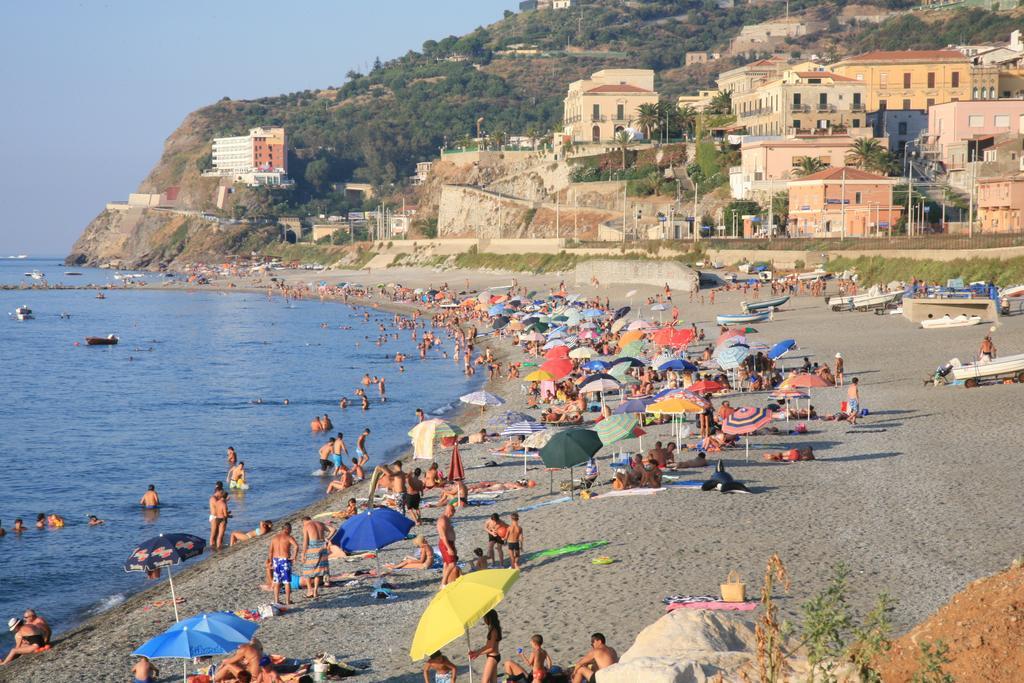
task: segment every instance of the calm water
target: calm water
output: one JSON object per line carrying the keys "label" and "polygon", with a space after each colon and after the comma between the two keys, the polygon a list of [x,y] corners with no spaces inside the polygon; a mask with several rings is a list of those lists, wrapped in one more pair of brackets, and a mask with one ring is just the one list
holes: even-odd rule
{"label": "calm water", "polygon": [[[406,446],[416,406],[432,412],[449,410],[458,396],[472,388],[455,363],[436,357],[421,361],[407,330],[382,347],[375,346],[377,319],[388,325],[392,316],[381,312],[365,324],[360,313],[343,305],[301,301],[290,305],[258,295],[115,290],[99,301],[92,291],[0,291],[0,309],[5,315],[24,303],[35,311],[35,321],[0,320],[0,360],[5,397],[0,403],[0,518],[9,535],[0,539],[0,616],[4,620],[31,605],[62,630],[92,612],[110,606],[146,583],[139,574],[125,574],[120,567],[137,541],[165,532],[186,532],[208,537],[207,502],[214,480],[225,479],[225,448],[233,445],[246,465],[252,489],[230,500],[233,517],[227,530],[252,530],[261,518],[276,518],[322,496],[327,480],[309,475],[318,465],[317,447],[324,441],[308,433],[310,417],[328,412],[353,453],[357,435],[369,425],[371,465]],[[83,277],[64,277],[56,260],[0,261],[0,283],[20,282],[35,267],[55,282],[114,282],[112,272],[82,269]],[[386,375],[389,401],[372,403],[369,412],[336,406],[341,395],[352,395],[364,372]],[[16,516],[32,527],[37,512],[62,514],[68,523],[62,530],[31,530],[18,538],[9,532]],[[149,483],[155,484],[165,506],[155,517],[146,516],[136,504]],[[122,341],[115,347],[86,347],[84,337],[116,333]],[[409,356],[404,375],[383,356],[401,350]],[[89,527],[85,522],[90,513],[107,520],[105,526]],[[3,628],[2,650],[10,643]],[[259,396],[267,403],[251,404]]]}

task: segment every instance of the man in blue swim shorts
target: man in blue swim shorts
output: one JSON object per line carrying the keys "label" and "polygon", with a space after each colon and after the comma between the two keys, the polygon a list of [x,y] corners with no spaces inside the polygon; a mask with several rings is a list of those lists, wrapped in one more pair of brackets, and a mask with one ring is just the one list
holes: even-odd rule
{"label": "man in blue swim shorts", "polygon": [[274,602],[278,601],[280,589],[283,584],[285,599],[283,604],[290,605],[291,585],[291,574],[292,566],[296,559],[298,549],[298,545],[291,534],[292,528],[290,523],[285,523],[280,532],[274,535],[271,541],[269,549],[269,557],[272,569],[272,589]]}

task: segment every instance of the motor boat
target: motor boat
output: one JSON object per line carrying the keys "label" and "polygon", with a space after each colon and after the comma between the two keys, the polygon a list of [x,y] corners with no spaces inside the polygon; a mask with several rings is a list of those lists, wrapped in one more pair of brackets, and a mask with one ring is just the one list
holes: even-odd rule
{"label": "motor boat", "polygon": [[34,318],[32,310],[27,306],[20,306],[15,309],[14,316],[16,319],[22,321],[26,320],[30,320]]}
{"label": "motor boat", "polygon": [[1002,298],[1009,298],[1024,297],[1024,285],[1016,285],[1004,288],[999,293]]}
{"label": "motor boat", "polygon": [[82,274],[81,272],[73,271],[65,271],[64,274],[66,276],[81,276]]}
{"label": "motor boat", "polygon": [[97,299],[98,299],[102,300],[106,298],[104,294],[102,292],[98,292],[95,297]]}
{"label": "motor boat", "polygon": [[970,316],[962,314],[952,318],[948,313],[940,318],[935,318],[921,321],[921,327],[925,329],[934,329],[963,327],[976,325],[982,322],[981,316],[974,315]]}
{"label": "motor boat", "polygon": [[98,345],[115,345],[119,343],[119,339],[115,334],[111,334],[105,337],[86,337],[86,343],[91,346]]}
{"label": "motor boat", "polygon": [[1024,354],[1017,354],[988,361],[979,361],[974,363],[963,365],[955,359],[951,362],[953,379],[964,381],[967,387],[978,386],[981,380],[1013,379],[1019,383],[1024,382]]}
{"label": "motor boat", "polygon": [[835,296],[828,299],[827,304],[832,311],[868,310],[887,307],[901,300],[904,296],[904,291],[884,292],[873,288],[870,292],[849,296]]}
{"label": "motor boat", "polygon": [[744,312],[748,313],[752,313],[781,308],[784,304],[788,302],[790,297],[787,295],[761,301],[747,302],[741,302],[741,307]]}
{"label": "motor boat", "polygon": [[41,280],[45,278],[45,273],[38,270],[34,270],[24,274],[25,277],[29,277],[35,280]]}

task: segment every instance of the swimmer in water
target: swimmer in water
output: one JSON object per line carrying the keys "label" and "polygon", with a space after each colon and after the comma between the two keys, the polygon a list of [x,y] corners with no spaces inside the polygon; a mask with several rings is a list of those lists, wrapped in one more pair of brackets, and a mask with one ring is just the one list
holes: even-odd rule
{"label": "swimmer in water", "polygon": [[160,500],[153,484],[149,484],[147,490],[139,501],[143,507],[149,509],[160,507]]}
{"label": "swimmer in water", "polygon": [[104,524],[104,520],[99,519],[96,515],[88,515],[89,523],[88,521],[89,526],[96,526]]}

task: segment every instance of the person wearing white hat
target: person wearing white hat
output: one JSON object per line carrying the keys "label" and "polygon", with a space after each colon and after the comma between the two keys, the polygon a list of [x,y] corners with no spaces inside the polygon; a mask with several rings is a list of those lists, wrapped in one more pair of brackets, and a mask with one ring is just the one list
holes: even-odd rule
{"label": "person wearing white hat", "polygon": [[835,386],[844,386],[844,360],[841,353],[837,352],[835,356],[835,370],[834,372]]}
{"label": "person wearing white hat", "polygon": [[8,629],[14,634],[15,644],[0,665],[5,665],[21,655],[40,652],[45,646],[45,635],[39,627],[26,623],[21,618],[13,617],[8,622]]}

